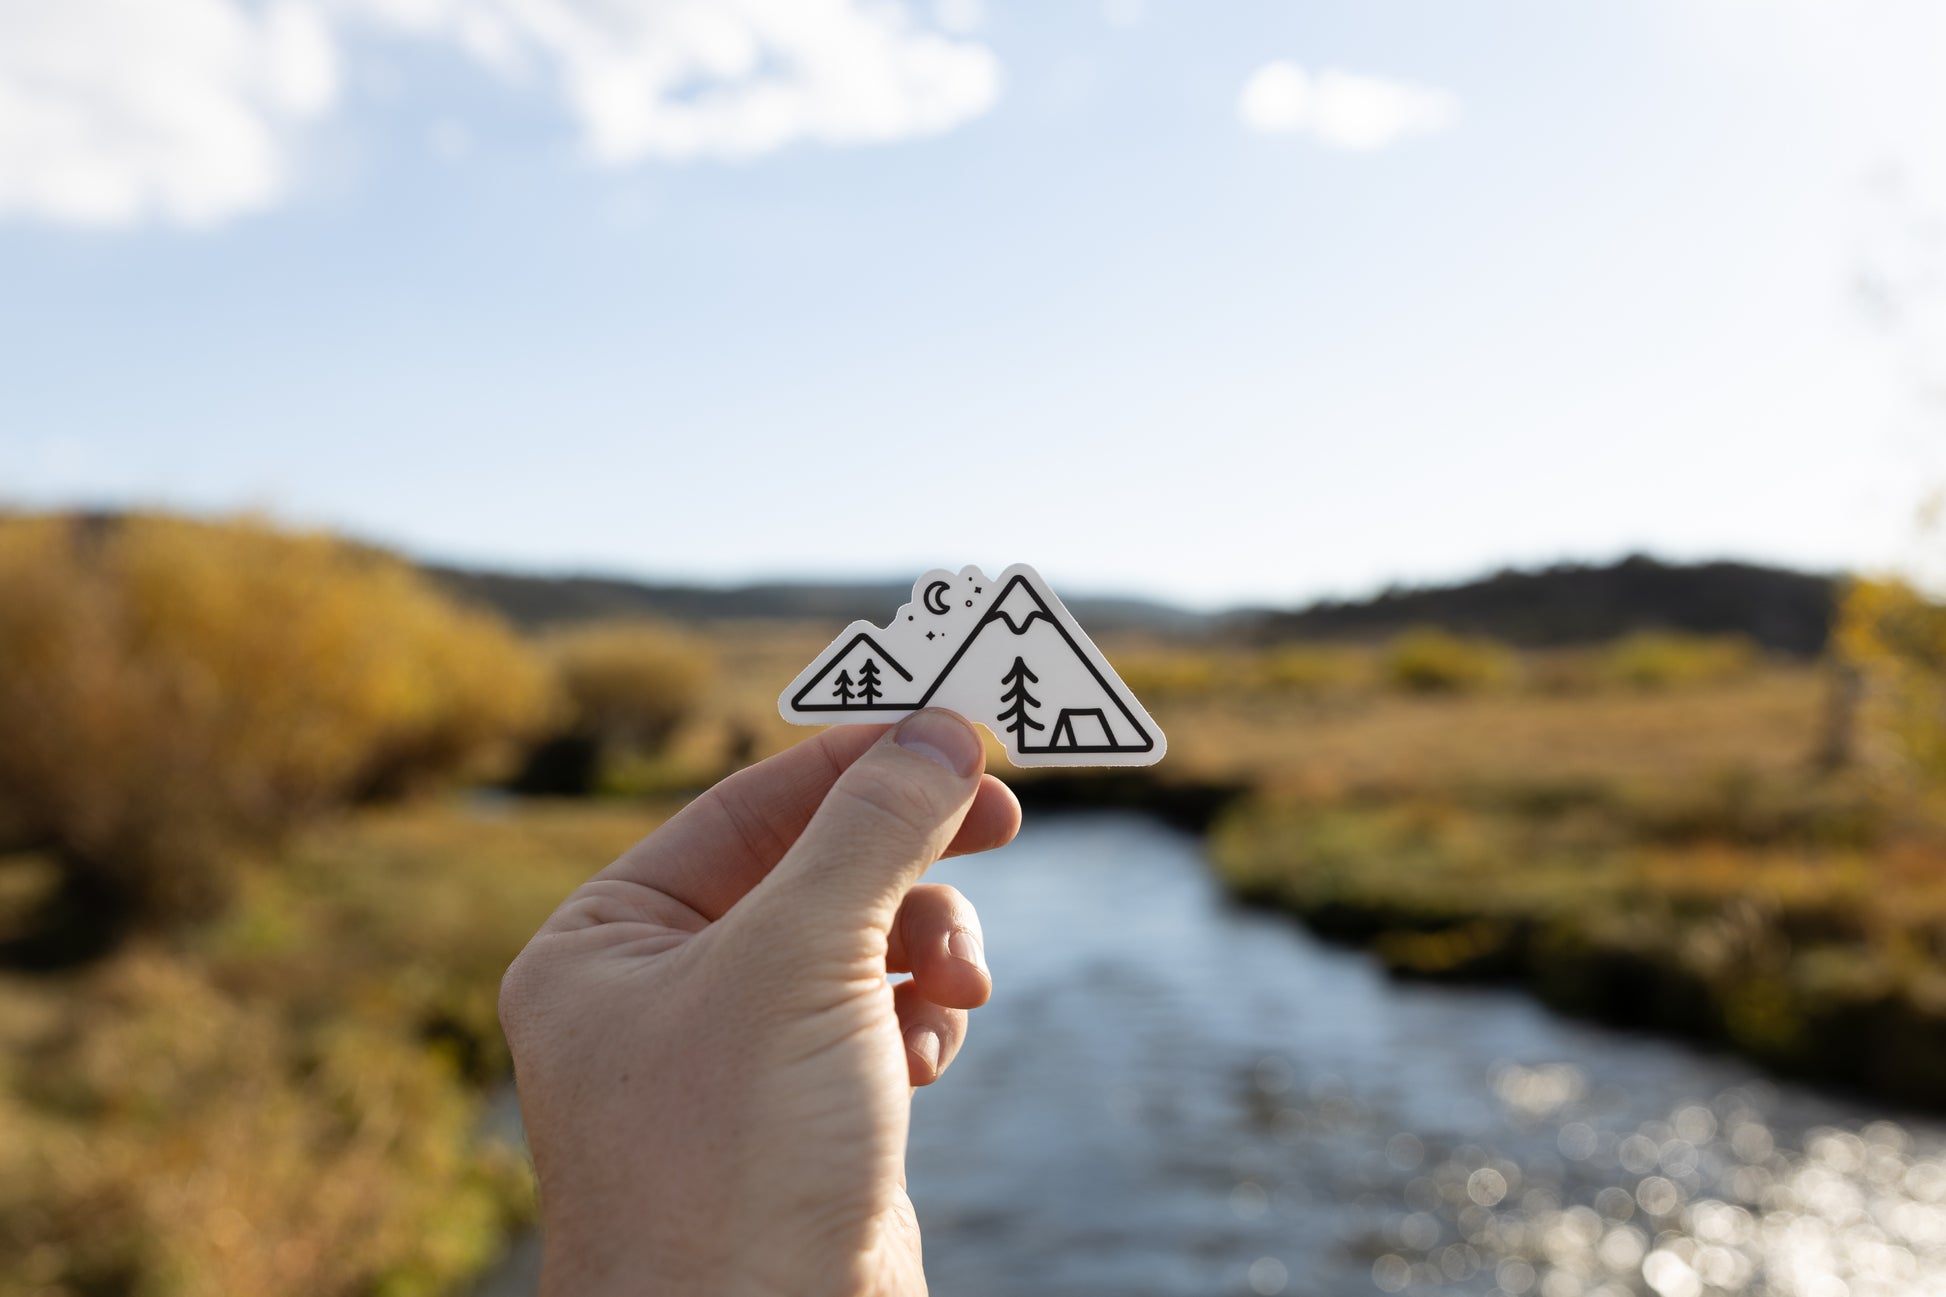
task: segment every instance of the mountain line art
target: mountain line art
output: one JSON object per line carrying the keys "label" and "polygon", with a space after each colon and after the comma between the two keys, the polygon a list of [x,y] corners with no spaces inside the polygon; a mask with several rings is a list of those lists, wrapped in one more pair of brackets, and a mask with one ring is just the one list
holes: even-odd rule
{"label": "mountain line art", "polygon": [[[843,664],[858,650],[860,654],[858,670],[862,673],[865,663],[888,665],[907,685],[913,681],[913,676],[876,642],[869,633],[860,632],[827,660],[840,676],[850,674]],[[909,711],[925,704],[910,702],[884,702],[882,698],[866,703],[854,704],[848,703],[834,704],[812,697],[813,692],[831,671],[826,669],[792,696],[792,705],[801,711],[847,711],[856,710]],[[835,685],[837,678],[833,676],[831,683]]]}
{"label": "mountain line art", "polygon": [[778,707],[786,720],[807,724],[886,722],[928,705],[951,708],[995,733],[1016,765],[1141,765],[1160,760],[1167,743],[1157,725],[1039,574],[1025,564],[1008,568],[994,581],[976,567],[928,572],[914,584],[912,598],[885,627],[859,621],[846,628],[781,694]]}

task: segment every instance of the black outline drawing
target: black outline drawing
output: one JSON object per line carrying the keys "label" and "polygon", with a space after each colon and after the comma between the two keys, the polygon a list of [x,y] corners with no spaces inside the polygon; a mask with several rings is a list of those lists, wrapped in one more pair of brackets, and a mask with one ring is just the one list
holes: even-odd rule
{"label": "black outline drawing", "polygon": [[[1014,634],[1022,634],[1039,618],[1052,625],[1103,691],[1114,703],[1140,740],[1136,743],[1083,745],[1058,749],[1061,753],[1090,754],[1147,752],[1155,748],[1155,740],[1136,718],[1122,695],[1127,686],[1116,689],[1105,679],[1090,655],[1082,650],[1061,620],[1052,614],[1045,603],[1024,576],[1015,575],[1003,588],[987,612],[975,625],[914,707],[925,707],[985,628],[998,619]],[[1001,607],[1016,588],[1023,589],[1036,607],[1017,624]],[[1017,750],[1023,754],[1053,751],[1049,748],[1031,748],[1017,744]]]}
{"label": "black outline drawing", "polygon": [[837,653],[830,656],[812,677],[791,699],[790,705],[795,709],[808,712],[839,711],[849,712],[868,711],[908,711],[924,704],[898,703],[842,704],[823,702],[805,702],[805,696],[862,641],[870,645],[880,659],[907,682],[913,682],[914,677],[868,633],[861,632],[846,643]]}
{"label": "black outline drawing", "polygon": [[[1102,708],[1063,708],[1059,714],[1045,751],[1088,751],[1079,743],[1073,723],[1075,717],[1093,716],[1099,723],[1103,734],[1109,743],[1113,744],[1113,731]],[[1067,741],[1064,745],[1061,738],[1065,733]]]}
{"label": "black outline drawing", "polygon": [[[785,719],[802,724],[892,720],[928,706],[947,706],[983,723],[1003,741],[1015,763],[1022,766],[1149,765],[1163,756],[1166,740],[1132,692],[1037,573],[1021,563],[1002,572],[996,583],[970,565],[946,581],[937,569],[916,580],[911,599],[886,626],[857,620],[798,676],[779,703]],[[951,598],[970,589],[981,598],[966,600],[971,621],[928,629],[910,625],[919,609],[929,610],[929,622],[957,609]],[[1036,621],[1045,621],[1086,673],[1075,671],[1048,636],[1037,636],[1033,647],[1013,642],[1032,631]],[[925,683],[887,650],[879,637],[889,634],[928,676]],[[1001,640],[972,653],[983,635],[1002,635],[995,622],[1006,628]],[[987,679],[987,667],[1013,662],[998,682]],[[851,690],[832,686],[841,672],[848,673]],[[855,653],[870,666],[853,670],[848,660]],[[870,676],[861,698],[858,688],[861,672]],[[947,640],[928,651],[927,641]]]}
{"label": "black outline drawing", "polygon": [[1023,657],[1016,655],[1013,665],[1000,681],[1002,685],[1010,687],[1000,696],[1000,701],[1011,705],[997,715],[996,720],[1013,722],[1002,727],[1014,734],[1016,750],[1028,751],[1025,740],[1028,729],[1042,730],[1046,727],[1028,714],[1028,708],[1038,708],[1042,703],[1027,690],[1027,683],[1039,683],[1039,678],[1026,665]]}
{"label": "black outline drawing", "polygon": [[865,706],[875,705],[882,692],[879,688],[879,672],[875,659],[868,656],[860,671],[859,694]]}

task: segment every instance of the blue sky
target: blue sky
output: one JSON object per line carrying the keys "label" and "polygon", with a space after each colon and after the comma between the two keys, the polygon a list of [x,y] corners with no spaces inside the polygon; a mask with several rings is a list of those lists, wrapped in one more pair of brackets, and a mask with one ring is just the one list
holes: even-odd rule
{"label": "blue sky", "polygon": [[785,575],[910,575],[928,567],[1033,561],[1060,587],[1151,592],[1193,603],[1297,599],[1565,558],[1740,556],[1823,568],[1908,563],[1920,501],[1946,479],[1938,284],[1946,277],[1946,19],[1924,2],[1835,4],[1684,0],[1630,4],[1013,0],[887,5],[843,0],[69,0],[51,21],[38,0],[0,2],[0,501],[264,509],[454,561],[718,580]]}

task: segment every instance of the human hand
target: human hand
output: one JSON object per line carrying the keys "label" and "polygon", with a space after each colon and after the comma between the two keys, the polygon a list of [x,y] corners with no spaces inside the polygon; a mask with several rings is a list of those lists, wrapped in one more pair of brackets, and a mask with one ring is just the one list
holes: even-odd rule
{"label": "human hand", "polygon": [[[573,893],[515,960],[501,986],[500,1016],[514,1057],[522,1112],[540,1183],[546,1297],[735,1295],[908,1297],[925,1292],[918,1225],[903,1186],[911,1090],[939,1078],[964,1039],[967,1017],[991,992],[976,914],[954,888],[916,883],[935,858],[1003,846],[1018,831],[1020,808],[1005,785],[983,772],[984,746],[974,729],[951,712],[926,710],[893,727],[837,727],[724,780]],[[894,989],[887,972],[913,974]]]}

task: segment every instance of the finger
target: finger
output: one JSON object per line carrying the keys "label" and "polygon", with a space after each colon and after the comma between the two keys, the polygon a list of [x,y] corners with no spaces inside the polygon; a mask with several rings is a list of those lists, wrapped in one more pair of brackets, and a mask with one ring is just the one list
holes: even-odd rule
{"label": "finger", "polygon": [[915,1087],[927,1085],[938,1079],[957,1054],[966,1034],[968,1015],[964,1010],[937,1005],[924,998],[914,982],[907,981],[894,988],[894,1004],[905,1048],[909,1083]]}
{"label": "finger", "polygon": [[718,782],[596,876],[601,879],[618,879],[648,885],[686,904],[709,920],[720,917],[788,848],[842,773],[890,727],[845,726],[832,728]]}
{"label": "finger", "polygon": [[1019,802],[1011,789],[992,774],[983,774],[973,803],[945,855],[951,857],[977,853],[1003,846],[1012,841],[1021,826],[1022,814]]}
{"label": "finger", "polygon": [[856,760],[837,781],[796,842],[749,897],[765,913],[786,917],[799,931],[842,938],[874,930],[883,938],[907,890],[955,838],[980,786],[985,747],[967,721],[948,711],[928,709],[909,716]]}
{"label": "finger", "polygon": [[[722,780],[597,875],[598,879],[618,879],[654,888],[714,922],[764,877],[802,832],[839,777],[891,727],[872,725],[834,727]],[[950,848],[956,854],[989,849],[1011,840],[1021,818],[1016,798],[998,779],[983,779],[962,831]]]}
{"label": "finger", "polygon": [[888,972],[910,972],[919,993],[934,1004],[970,1010],[985,1004],[991,992],[991,976],[987,967],[977,912],[962,894],[948,885],[921,883],[907,893],[889,933],[886,963]]}

